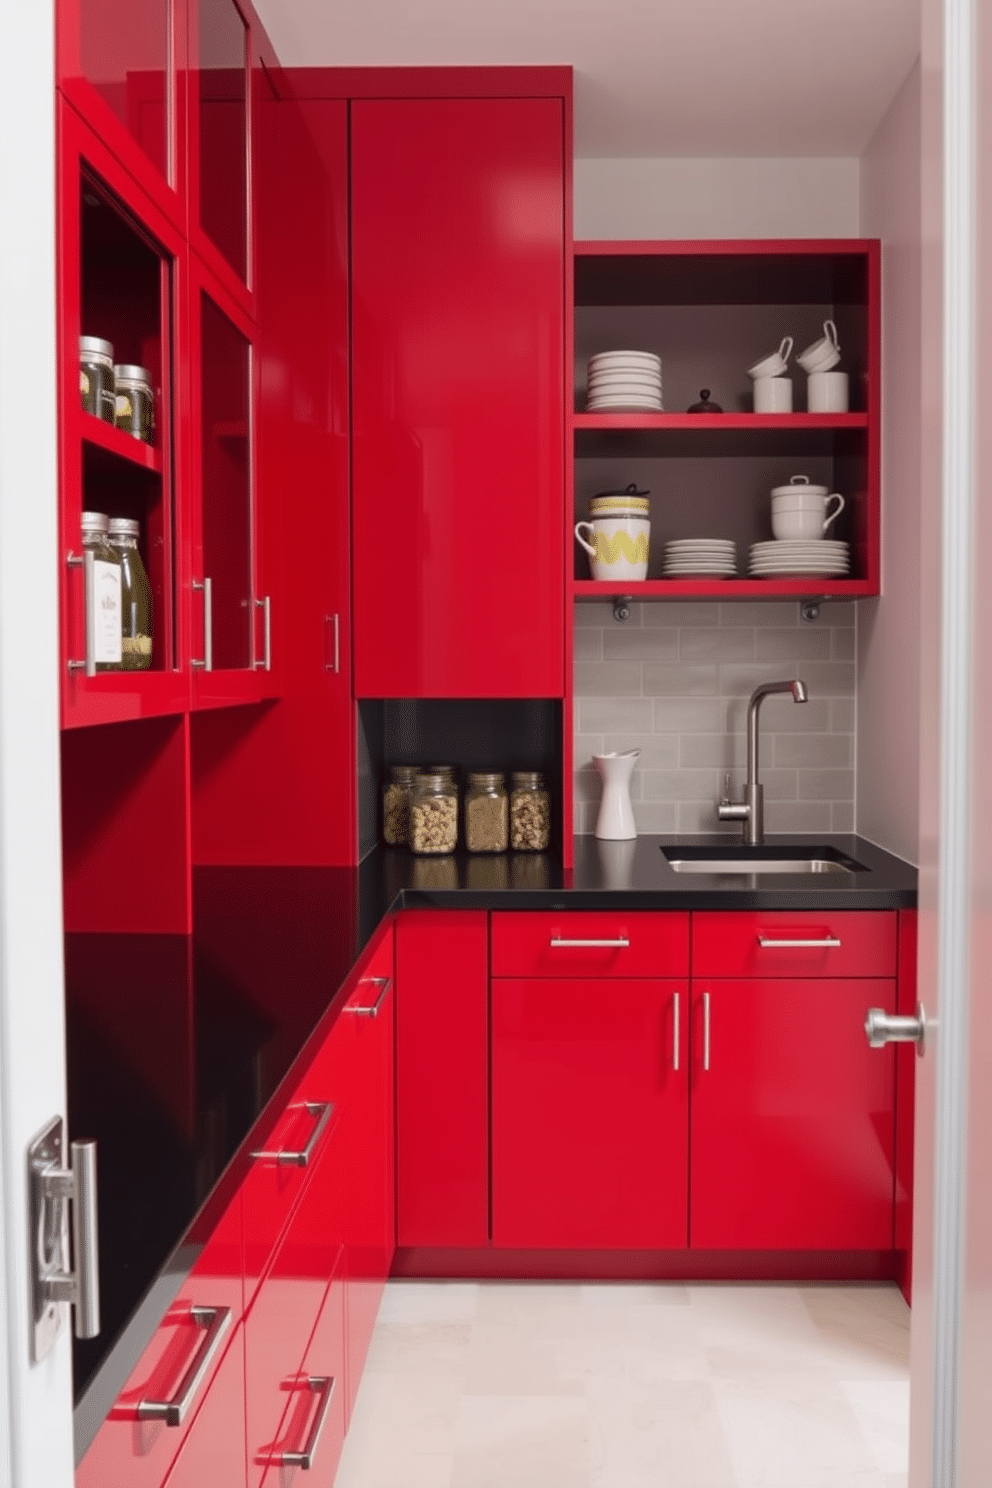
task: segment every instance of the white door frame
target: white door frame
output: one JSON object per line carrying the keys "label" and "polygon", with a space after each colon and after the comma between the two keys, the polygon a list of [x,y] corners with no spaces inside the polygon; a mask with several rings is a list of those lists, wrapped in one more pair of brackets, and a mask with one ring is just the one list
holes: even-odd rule
{"label": "white door frame", "polygon": [[4,1488],[73,1488],[71,1344],[66,1330],[41,1364],[30,1363],[30,1301],[26,1152],[31,1139],[52,1116],[66,1112],[60,825],[56,360],[54,32],[53,0],[29,0],[19,5],[0,3],[0,1340],[0,1485]]}

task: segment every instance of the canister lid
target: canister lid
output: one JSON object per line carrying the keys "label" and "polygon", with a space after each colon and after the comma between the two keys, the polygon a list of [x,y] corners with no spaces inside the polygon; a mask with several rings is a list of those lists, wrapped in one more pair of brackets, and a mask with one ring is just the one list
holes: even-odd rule
{"label": "canister lid", "polygon": [[486,787],[497,787],[504,785],[505,777],[503,772],[493,771],[469,771],[468,776],[468,784]]}
{"label": "canister lid", "polygon": [[79,356],[94,355],[109,359],[113,363],[114,348],[112,343],[99,338],[80,335],[79,340]]}
{"label": "canister lid", "polygon": [[829,488],[824,485],[810,483],[809,479],[804,475],[795,475],[790,478],[789,484],[772,488],[771,496],[803,494],[826,496],[829,492]]}
{"label": "canister lid", "polygon": [[91,533],[106,534],[108,530],[108,517],[104,513],[85,511],[81,513],[81,529],[84,534]]}
{"label": "canister lid", "polygon": [[394,782],[405,784],[412,783],[418,772],[418,767],[414,765],[394,764],[389,767]]}
{"label": "canister lid", "polygon": [[524,787],[534,789],[541,789],[544,785],[543,773],[536,771],[513,771],[512,776],[512,784],[516,787]]}
{"label": "canister lid", "polygon": [[646,499],[627,496],[603,496],[590,497],[589,506],[590,516],[603,516],[616,513],[626,513],[646,517],[650,516],[650,502]]}
{"label": "canister lid", "polygon": [[109,534],[113,536],[117,535],[137,538],[140,534],[140,524],[137,520],[119,517],[109,519]]}
{"label": "canister lid", "polygon": [[131,364],[119,364],[114,366],[114,375],[117,382],[124,382],[144,384],[151,388],[151,374],[149,370],[140,366]]}

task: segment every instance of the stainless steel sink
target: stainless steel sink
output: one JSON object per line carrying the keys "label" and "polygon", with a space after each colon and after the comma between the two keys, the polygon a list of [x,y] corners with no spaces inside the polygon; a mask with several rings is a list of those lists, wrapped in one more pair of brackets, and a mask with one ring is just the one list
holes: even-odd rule
{"label": "stainless steel sink", "polygon": [[810,876],[824,874],[846,876],[871,871],[833,848],[765,848],[720,849],[661,848],[672,870],[679,873],[737,876],[776,875]]}

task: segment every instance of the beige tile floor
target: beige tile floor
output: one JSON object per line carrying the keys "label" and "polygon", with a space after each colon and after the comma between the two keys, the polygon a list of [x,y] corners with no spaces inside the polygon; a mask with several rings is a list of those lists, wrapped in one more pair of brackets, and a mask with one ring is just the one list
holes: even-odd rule
{"label": "beige tile floor", "polygon": [[896,1288],[887,1286],[395,1282],[387,1287],[335,1488],[905,1488],[907,1479],[909,1312]]}

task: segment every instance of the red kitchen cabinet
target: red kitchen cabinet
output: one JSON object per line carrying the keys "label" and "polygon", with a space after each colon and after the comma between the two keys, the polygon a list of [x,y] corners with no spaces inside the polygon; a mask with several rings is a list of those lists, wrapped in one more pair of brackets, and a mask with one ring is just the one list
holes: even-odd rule
{"label": "red kitchen cabinet", "polygon": [[244,1329],[239,1324],[219,1366],[187,1438],[162,1488],[202,1488],[205,1483],[212,1488],[246,1488],[244,1362]]}
{"label": "red kitchen cabinet", "polygon": [[870,1051],[863,1032],[865,1012],[872,1004],[895,1012],[894,979],[838,978],[714,979],[694,978],[692,997],[691,1185],[690,1240],[693,1249],[889,1250],[893,1242],[893,1185],[895,1125],[894,1050]]}
{"label": "red kitchen cabinet", "polygon": [[897,937],[896,914],[890,911],[831,911],[819,908],[812,911],[741,911],[697,913],[692,916],[692,970],[694,976],[780,978],[895,977],[897,964]]}
{"label": "red kitchen cabinet", "polygon": [[397,1063],[396,1096],[397,1132],[396,1234],[399,1247],[486,1247],[489,1242],[489,1110],[488,915],[481,911],[408,911],[398,918],[396,933],[397,999]]}
{"label": "red kitchen cabinet", "polygon": [[492,1199],[494,1244],[501,1247],[566,1248],[681,1248],[687,1244],[689,1118],[688,1097],[688,981],[646,978],[640,979],[494,979],[492,985]]}
{"label": "red kitchen cabinet", "polygon": [[564,437],[565,145],[563,98],[357,99],[351,107],[354,578],[354,688],[358,697],[562,697],[564,690],[564,579],[562,563]]}

